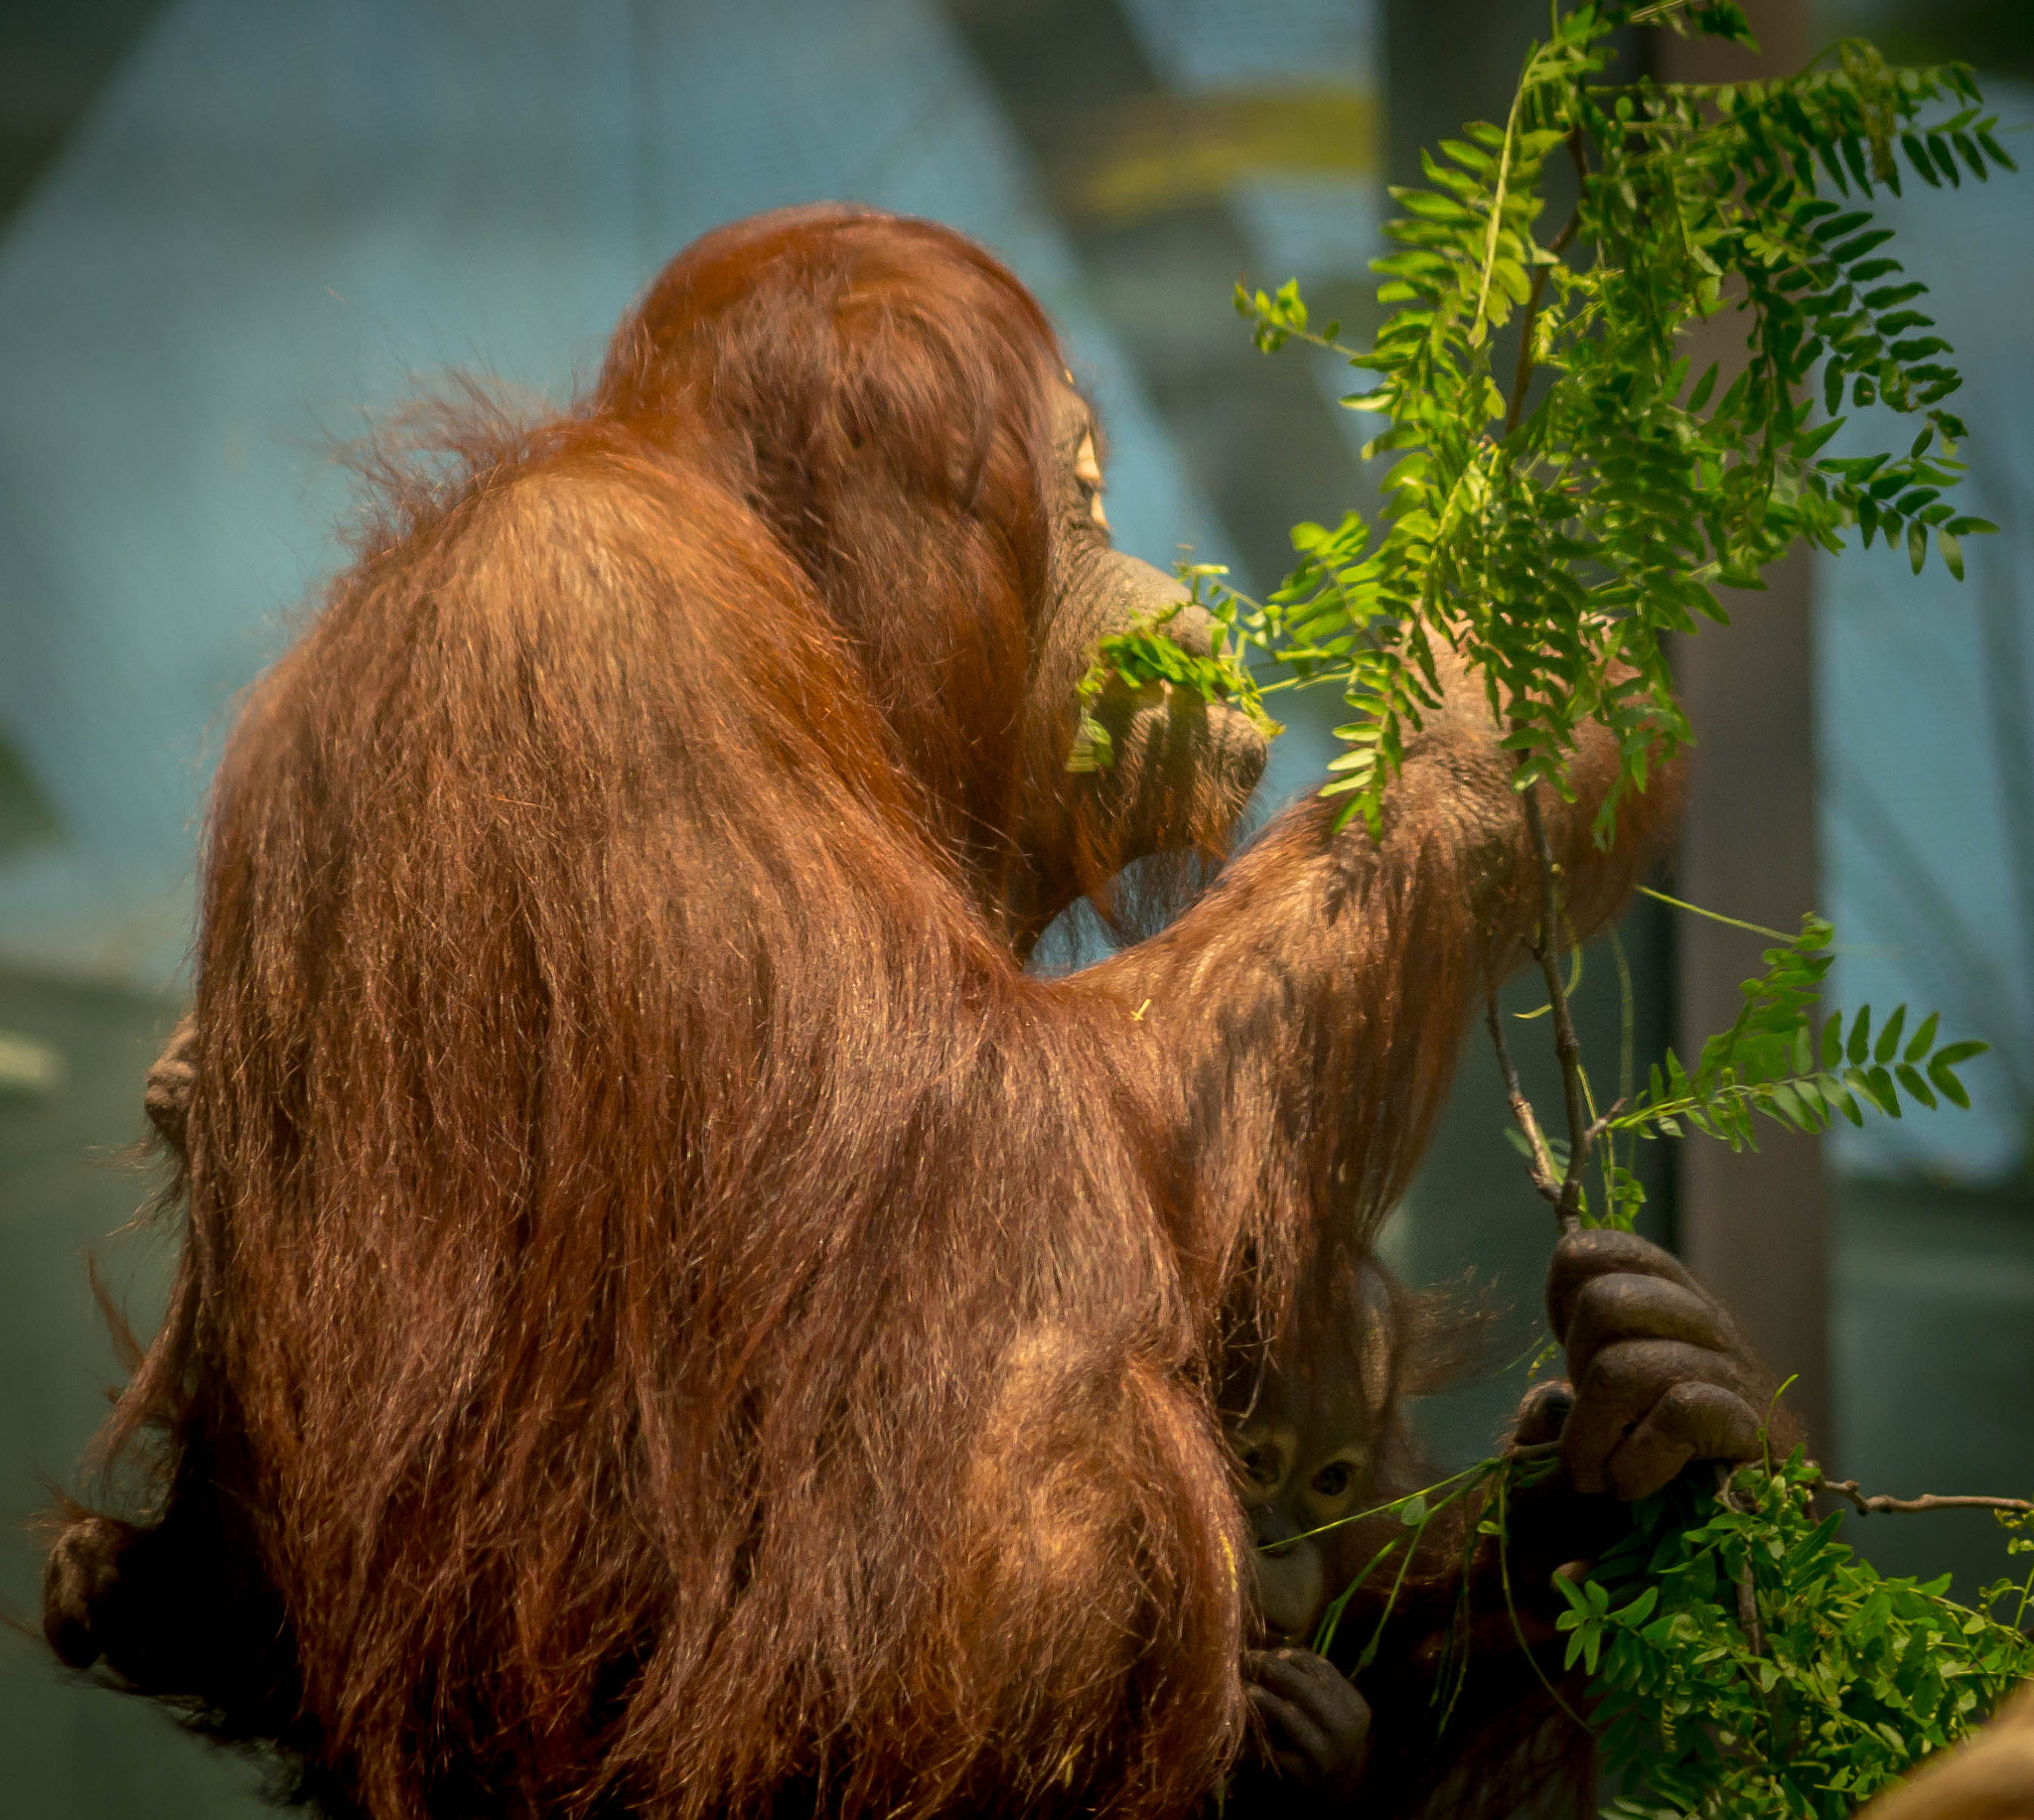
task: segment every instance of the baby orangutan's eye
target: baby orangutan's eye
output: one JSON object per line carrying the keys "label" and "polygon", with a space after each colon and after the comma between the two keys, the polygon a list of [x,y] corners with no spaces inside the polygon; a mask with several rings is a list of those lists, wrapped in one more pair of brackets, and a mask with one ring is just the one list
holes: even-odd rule
{"label": "baby orangutan's eye", "polygon": [[1240,1463],[1246,1476],[1252,1484],[1266,1488],[1276,1486],[1283,1474],[1282,1462],[1278,1451],[1273,1445],[1259,1445],[1242,1454]]}
{"label": "baby orangutan's eye", "polygon": [[1311,1488],[1317,1495],[1332,1499],[1345,1495],[1352,1486],[1353,1477],[1350,1467],[1344,1462],[1332,1462],[1313,1476]]}

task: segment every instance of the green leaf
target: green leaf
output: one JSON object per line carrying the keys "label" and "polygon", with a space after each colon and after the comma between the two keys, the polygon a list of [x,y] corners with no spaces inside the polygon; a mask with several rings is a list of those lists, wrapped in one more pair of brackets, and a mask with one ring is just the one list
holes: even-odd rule
{"label": "green leaf", "polygon": [[1652,1613],[1659,1603],[1659,1587],[1649,1586],[1644,1589],[1634,1601],[1616,1612],[1615,1616],[1618,1623],[1629,1629],[1638,1629]]}
{"label": "green leaf", "polygon": [[1902,1117],[1897,1088],[1888,1069],[1881,1065],[1874,1065],[1864,1071],[1864,1078],[1876,1103],[1892,1118],[1898,1119]]}
{"label": "green leaf", "polygon": [[[1880,228],[1861,234],[1830,250],[1830,259],[1840,265],[1846,265],[1862,259],[1864,255],[1894,237],[1891,229]],[[1852,275],[1858,280],[1863,278],[1863,267]]]}
{"label": "green leaf", "polygon": [[1891,1061],[1897,1053],[1906,1016],[1906,1005],[1899,1005],[1881,1029],[1872,1052],[1874,1061],[1883,1064]]}
{"label": "green leaf", "polygon": [[1842,1113],[1853,1126],[1863,1126],[1862,1111],[1842,1077],[1831,1071],[1816,1076],[1816,1084],[1826,1101]]}
{"label": "green leaf", "polygon": [[1932,1011],[1917,1030],[1907,1047],[1903,1059],[1910,1063],[1919,1061],[1933,1047],[1939,1021],[1939,1014]]}
{"label": "green leaf", "polygon": [[1917,1067],[1910,1063],[1903,1061],[1896,1066],[1895,1071],[1899,1082],[1911,1096],[1930,1109],[1935,1109],[1938,1102],[1934,1092]]}
{"label": "green leaf", "polygon": [[1864,1064],[1870,1052],[1870,1037],[1871,1009],[1868,1003],[1860,1007],[1852,1023],[1846,1050],[1847,1058],[1852,1064]]}
{"label": "green leaf", "polygon": [[1789,1082],[1776,1082],[1768,1090],[1773,1110],[1789,1124],[1800,1130],[1813,1130],[1815,1123],[1802,1095],[1794,1084]]}
{"label": "green leaf", "polygon": [[1942,1095],[1961,1108],[1967,1109],[1970,1103],[1966,1091],[1943,1056],[1939,1054],[1928,1063],[1928,1075],[1931,1082]]}

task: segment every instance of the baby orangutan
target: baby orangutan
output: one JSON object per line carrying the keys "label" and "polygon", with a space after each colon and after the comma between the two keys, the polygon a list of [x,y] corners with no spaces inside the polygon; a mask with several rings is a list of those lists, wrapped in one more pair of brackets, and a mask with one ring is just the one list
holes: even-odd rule
{"label": "baby orangutan", "polygon": [[[1359,1799],[1366,1814],[1512,1812],[1586,1776],[1588,1742],[1550,1697],[1525,1650],[1554,1638],[1553,1573],[1579,1571],[1621,1531],[1626,1503],[1657,1489],[1694,1460],[1752,1458],[1774,1383],[1727,1314],[1669,1253],[1630,1233],[1576,1230],[1556,1246],[1547,1284],[1548,1322],[1565,1348],[1568,1379],[1536,1385],[1517,1414],[1510,1446],[1561,1443],[1557,1472],[1514,1496],[1508,1513],[1510,1610],[1492,1543],[1464,1549],[1479,1511],[1439,1512],[1392,1599],[1409,1531],[1381,1506],[1437,1475],[1421,1463],[1404,1418],[1404,1398],[1430,1387],[1420,1330],[1430,1319],[1374,1259],[1364,1261],[1316,1294],[1269,1369],[1233,1368],[1224,1404],[1254,1540],[1262,1646],[1247,1658],[1250,1703],[1263,1728],[1260,1750],[1239,1769],[1231,1803],[1241,1810],[1343,1812]],[[1459,1697],[1432,1699],[1450,1644],[1472,1654]],[[1347,1593],[1350,1597],[1325,1640],[1321,1620]]]}

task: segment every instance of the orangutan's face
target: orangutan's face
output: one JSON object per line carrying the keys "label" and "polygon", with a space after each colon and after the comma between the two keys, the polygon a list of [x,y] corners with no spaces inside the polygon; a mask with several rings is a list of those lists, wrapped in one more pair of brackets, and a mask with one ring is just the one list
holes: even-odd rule
{"label": "orangutan's face", "polygon": [[1016,906],[1016,926],[1034,934],[1076,895],[1072,857],[1077,843],[1105,850],[1123,861],[1217,843],[1244,806],[1268,756],[1265,738],[1240,710],[1168,685],[1111,683],[1092,709],[1111,737],[1113,762],[1107,770],[1074,776],[1064,770],[1078,721],[1074,690],[1101,639],[1178,607],[1159,629],[1190,652],[1208,653],[1214,625],[1204,608],[1181,604],[1186,594],[1177,579],[1112,546],[1103,499],[1102,446],[1090,407],[1069,384],[1059,395],[1055,441],[1059,486],[1052,506],[1051,596],[1036,632],[1031,717],[1035,729],[1020,837],[1032,870],[1029,901]]}

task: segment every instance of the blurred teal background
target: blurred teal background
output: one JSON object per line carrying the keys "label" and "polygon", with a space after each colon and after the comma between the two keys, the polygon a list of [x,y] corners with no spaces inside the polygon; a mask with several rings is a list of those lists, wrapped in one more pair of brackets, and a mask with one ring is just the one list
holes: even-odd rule
{"label": "blurred teal background", "polygon": [[[1407,133],[1499,106],[1542,5],[1453,0],[1446,57],[1419,0],[12,0],[0,13],[0,1602],[33,1626],[40,1554],[27,1523],[73,1467],[118,1374],[85,1282],[90,1247],[144,1330],[159,1297],[169,1237],[112,1236],[150,1191],[131,1162],[143,1071],[179,1008],[203,789],[235,694],[281,646],[333,564],[348,491],[330,449],[445,368],[474,367],[560,399],[591,371],[606,332],[668,253],[719,220],[822,196],[944,218],[995,247],[1054,313],[1110,432],[1109,512],[1122,544],[1164,565],[1185,545],[1261,589],[1283,572],[1286,525],[1375,497],[1355,456],[1362,424],[1333,402],[1361,376],[1302,351],[1262,361],[1228,305],[1232,283],[1300,276],[1317,308],[1364,334],[1384,178],[1408,172]],[[1972,540],[1964,590],[1874,554],[1818,577],[1816,743],[1826,899],[1845,940],[1837,997],[1927,1002],[2000,1051],[1969,1073],[1978,1108],[1831,1147],[1837,1216],[1830,1256],[1836,1460],[1875,1490],[2034,1490],[2034,798],[2024,647],[2034,481],[2034,192],[2007,184],[1905,206],[1897,220],[1970,377],[1963,399],[1999,539]],[[1550,1234],[1507,1145],[1494,1068],[1475,1045],[1439,1141],[1388,1241],[1408,1277],[1470,1287],[1498,1307],[1484,1379],[1421,1412],[1437,1456],[1480,1454],[1516,1395]],[[29,1639],[0,1633],[0,1814],[101,1820],[253,1812],[254,1772],[179,1737],[158,1714],[61,1678]],[[1915,55],[1973,55],[2019,153],[2034,153],[2034,7],[1864,5],[1818,14],[1818,32],[1868,28]],[[1986,1577],[2004,1563],[1981,1518],[1881,1519],[1863,1537],[1888,1566]],[[1674,933],[1651,908],[1626,924],[1641,1056],[1671,1039]],[[1318,776],[1333,707],[1295,706],[1263,796],[1267,806]],[[1586,1043],[1616,1053],[1615,969],[1596,954],[1582,992]],[[1673,1236],[1673,1181],[1653,1158],[1655,1230]]]}

